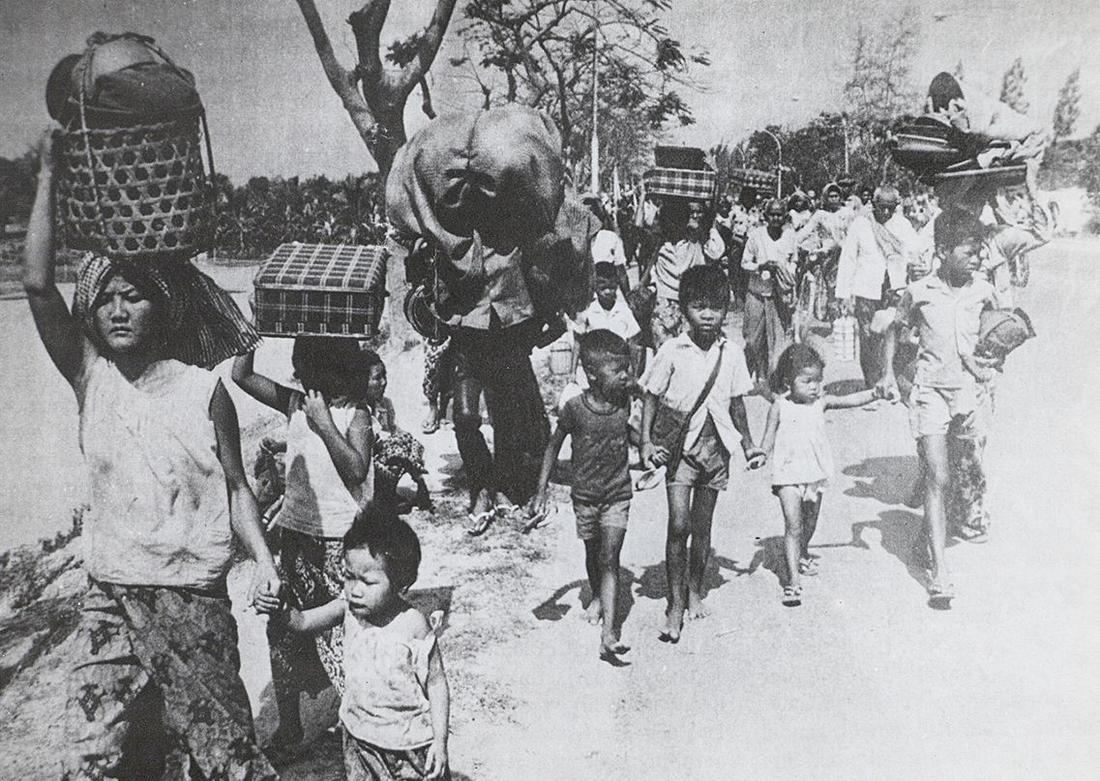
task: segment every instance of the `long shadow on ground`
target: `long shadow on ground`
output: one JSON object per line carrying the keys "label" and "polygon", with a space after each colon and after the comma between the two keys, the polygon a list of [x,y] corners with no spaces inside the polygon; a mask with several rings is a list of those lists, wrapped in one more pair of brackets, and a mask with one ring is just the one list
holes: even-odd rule
{"label": "long shadow on ground", "polygon": [[846,467],[843,471],[844,474],[855,479],[853,486],[845,491],[846,495],[859,498],[872,498],[884,504],[893,505],[906,504],[913,501],[920,472],[918,457],[913,456],[886,456],[870,458]]}
{"label": "long shadow on ground", "polygon": [[906,568],[911,577],[923,587],[928,586],[927,569],[930,563],[927,543],[923,528],[923,519],[920,515],[904,510],[886,510],[879,514],[879,520],[853,523],[851,527],[852,535],[851,546],[870,550],[870,546],[863,538],[864,530],[871,529],[879,531],[881,538],[881,547],[900,561]]}

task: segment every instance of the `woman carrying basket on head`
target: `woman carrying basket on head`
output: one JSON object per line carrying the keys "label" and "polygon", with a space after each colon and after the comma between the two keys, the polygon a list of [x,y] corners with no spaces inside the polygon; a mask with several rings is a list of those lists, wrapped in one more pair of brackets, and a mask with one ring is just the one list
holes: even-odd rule
{"label": "woman carrying basket on head", "polygon": [[[91,578],[75,640],[79,660],[70,677],[69,715],[72,719],[72,742],[65,762],[66,778],[144,777],[185,777],[188,770],[203,777],[277,778],[255,743],[249,700],[238,673],[237,636],[226,585],[234,534],[255,562],[248,593],[250,604],[278,606],[280,583],[260,527],[258,510],[242,465],[237,414],[229,394],[217,376],[203,368],[252,347],[258,338],[227,295],[184,260],[118,263],[92,253],[81,264],[71,313],[54,282],[55,168],[54,139],[43,141],[37,196],[27,231],[24,284],[41,340],[57,368],[73,388],[79,406],[81,447],[90,473],[91,509],[84,522],[84,566]],[[146,730],[143,705],[163,710],[166,732],[158,760],[148,739],[135,741],[137,729]]]}

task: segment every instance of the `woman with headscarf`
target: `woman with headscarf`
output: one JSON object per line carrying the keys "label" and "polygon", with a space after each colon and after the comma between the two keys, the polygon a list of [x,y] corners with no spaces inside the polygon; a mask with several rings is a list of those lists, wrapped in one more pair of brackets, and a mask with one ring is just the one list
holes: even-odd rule
{"label": "woman with headscarf", "polygon": [[[72,720],[72,741],[63,762],[67,778],[140,777],[277,778],[255,742],[249,701],[238,671],[237,633],[226,586],[234,534],[254,561],[248,601],[277,608],[280,583],[262,533],[257,506],[242,465],[237,412],[221,380],[205,368],[254,346],[259,338],[225,292],[183,259],[169,265],[144,261],[123,264],[89,253],[81,264],[71,313],[54,282],[55,168],[54,139],[43,141],[37,194],[27,233],[24,284],[39,334],[52,361],[74,390],[79,407],[81,448],[89,469],[91,497],[83,528],[84,565],[90,580],[75,638],[78,662],[69,679],[68,715]],[[164,715],[163,742],[154,749],[147,715],[159,711]]]}

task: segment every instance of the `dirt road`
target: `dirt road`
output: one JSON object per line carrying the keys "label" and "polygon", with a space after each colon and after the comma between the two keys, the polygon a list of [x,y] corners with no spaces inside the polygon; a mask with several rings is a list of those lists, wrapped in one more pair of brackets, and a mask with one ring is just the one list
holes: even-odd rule
{"label": "dirt road", "polygon": [[[455,688],[451,765],[460,779],[968,778],[1094,778],[1093,743],[1100,735],[1100,605],[1094,580],[1100,564],[1098,413],[1091,407],[1100,376],[1091,329],[1100,305],[1100,242],[1059,241],[1033,257],[1032,281],[1018,301],[1032,317],[1040,337],[1011,356],[997,392],[997,414],[988,452],[994,526],[988,545],[956,544],[947,551],[959,597],[949,613],[929,610],[912,548],[922,515],[900,503],[912,488],[916,460],[903,409],[832,411],[828,427],[838,471],[815,539],[822,574],[807,583],[802,608],[782,608],[777,575],[782,517],[765,475],[735,471],[716,513],[708,618],[688,625],[677,647],[657,642],[665,595],[663,560],[665,503],[662,490],[637,495],[623,556],[627,611],[623,638],[633,646],[628,667],[613,668],[597,660],[597,632],[578,618],[583,565],[564,486],[556,493],[566,508],[532,540],[502,528],[473,544],[460,532],[453,497],[440,520],[417,519],[426,538],[424,583],[453,588],[449,626],[442,643]],[[26,723],[47,717],[44,688],[63,681],[45,657],[0,696],[0,716],[19,726],[20,751],[65,739],[56,728]],[[283,774],[286,779],[341,779],[335,742],[327,738]],[[427,440],[431,465],[443,471],[436,486],[454,493],[454,437],[445,430]],[[396,399],[407,426],[419,421],[414,382]],[[766,410],[760,399],[749,399],[750,422],[759,437]],[[7,744],[0,765],[32,778],[26,758],[14,762]],[[854,378],[856,365],[831,364],[827,381]],[[22,681],[37,690],[11,693]]]}

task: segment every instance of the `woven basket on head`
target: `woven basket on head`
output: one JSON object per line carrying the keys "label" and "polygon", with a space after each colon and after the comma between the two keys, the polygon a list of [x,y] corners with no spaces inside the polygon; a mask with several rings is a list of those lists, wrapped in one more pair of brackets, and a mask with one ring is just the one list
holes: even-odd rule
{"label": "woven basket on head", "polygon": [[126,258],[145,257],[190,256],[209,249],[213,241],[213,194],[202,159],[199,115],[156,124],[104,129],[79,128],[66,134],[63,146],[68,175],[61,178],[62,215],[67,225],[67,243],[73,247],[98,251],[109,256]]}
{"label": "woven basket on head", "polygon": [[[91,250],[119,259],[163,259],[173,257],[187,258],[213,247],[215,222],[214,168],[203,107],[183,106],[177,115],[132,122],[119,119],[116,127],[101,127],[102,117],[89,124],[96,108],[86,103],[87,79],[81,80],[77,98],[79,126],[70,129],[63,138],[64,175],[60,179],[61,214],[66,226],[66,243],[73,248]],[[141,43],[170,66],[177,67],[150,39],[141,39]],[[90,42],[92,55],[96,46],[122,36],[109,36]],[[203,145],[207,152],[204,166]]]}

